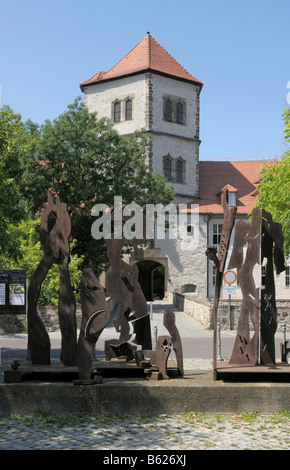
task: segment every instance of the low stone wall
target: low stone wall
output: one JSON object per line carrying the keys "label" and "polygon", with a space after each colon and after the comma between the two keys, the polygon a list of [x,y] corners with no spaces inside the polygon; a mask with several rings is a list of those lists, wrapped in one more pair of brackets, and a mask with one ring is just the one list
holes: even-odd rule
{"label": "low stone wall", "polygon": [[[174,293],[170,301],[179,309],[187,313],[206,327],[210,326],[211,313],[212,315],[213,300],[209,300],[207,303],[199,301],[193,298],[193,296],[189,294],[182,294]],[[242,301],[238,300],[229,302],[222,299],[219,303],[217,320],[220,324],[221,329],[226,330],[236,330],[237,328],[241,310]],[[289,332],[290,330],[290,300],[280,300],[276,300],[278,319],[278,331],[281,331],[281,327],[286,321],[286,327]]]}
{"label": "low stone wall", "polygon": [[[0,334],[18,334],[27,332],[27,326],[26,315],[8,314],[0,314]],[[58,317],[57,306],[39,306],[37,310],[41,317],[47,331],[50,332],[59,331],[59,321]],[[77,305],[76,311],[76,315],[77,329],[80,328],[82,312],[81,310],[81,306]],[[108,303],[111,311],[112,312],[116,305],[116,302],[111,298]]]}
{"label": "low stone wall", "polygon": [[210,326],[211,311],[211,307],[210,303],[204,303],[195,299],[194,300],[190,294],[182,294],[174,293],[172,301],[175,306],[179,309],[187,313],[206,327]]}
{"label": "low stone wall", "polygon": [[[0,314],[0,334],[18,334],[27,332],[27,324],[26,315],[8,314]],[[37,310],[44,324],[47,332],[59,331],[59,322],[57,308],[56,306],[39,306]],[[77,328],[81,327],[80,326],[81,316],[81,309],[78,304],[76,312]]]}
{"label": "low stone wall", "polygon": [[[241,309],[242,301],[231,301],[230,305],[229,302],[221,300],[219,303],[218,314],[218,318],[217,320],[220,324],[221,329],[228,330],[236,330],[238,325]],[[277,331],[281,331],[281,327],[286,321],[286,327],[289,332],[290,330],[290,301],[284,300],[276,300],[277,313],[278,317],[278,324]],[[212,309],[213,302],[211,302],[211,307]],[[250,326],[250,330],[252,329]]]}

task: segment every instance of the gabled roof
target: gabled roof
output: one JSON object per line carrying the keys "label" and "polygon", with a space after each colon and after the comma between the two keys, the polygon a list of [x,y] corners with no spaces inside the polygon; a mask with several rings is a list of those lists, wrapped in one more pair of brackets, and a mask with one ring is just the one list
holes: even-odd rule
{"label": "gabled roof", "polygon": [[100,71],[95,74],[89,79],[81,83],[80,86],[81,90],[84,91],[84,87],[90,85],[127,76],[141,73],[146,71],[150,71],[192,83],[201,87],[203,86],[203,83],[194,77],[171,56],[152,36],[148,33],[142,40],[108,71]]}
{"label": "gabled roof", "polygon": [[221,189],[220,193],[225,192],[227,189],[230,192],[237,192],[237,188],[234,187],[228,184],[226,185]]}
{"label": "gabled roof", "polygon": [[256,201],[257,193],[256,189],[260,181],[260,174],[262,167],[266,164],[273,163],[270,161],[199,161],[199,198],[191,202],[191,204],[199,204],[199,213],[204,213],[223,214],[223,210],[221,198],[221,192],[226,189],[237,194],[237,214],[248,214],[254,208]]}

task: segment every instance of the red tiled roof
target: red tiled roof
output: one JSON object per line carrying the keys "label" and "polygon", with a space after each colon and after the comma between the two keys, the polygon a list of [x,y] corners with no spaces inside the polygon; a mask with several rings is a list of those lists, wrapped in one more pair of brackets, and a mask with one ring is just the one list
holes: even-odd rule
{"label": "red tiled roof", "polygon": [[98,72],[89,79],[81,83],[80,87],[83,92],[85,86],[103,82],[101,81],[116,79],[125,76],[143,72],[148,70],[183,80],[191,82],[202,87],[203,83],[194,77],[171,56],[149,33],[143,39],[109,70],[105,72]]}
{"label": "red tiled roof", "polygon": [[220,192],[223,192],[227,190],[230,192],[237,192],[237,189],[234,187],[228,184],[226,185],[222,188]]}
{"label": "red tiled roof", "polygon": [[256,189],[260,179],[260,172],[263,165],[271,163],[263,161],[233,161],[229,162],[225,161],[200,161],[199,164],[199,198],[191,203],[198,204],[200,213],[223,213],[221,201],[221,189],[227,189],[236,193],[237,201],[237,213],[244,214],[248,214],[253,208],[256,202],[257,193]]}

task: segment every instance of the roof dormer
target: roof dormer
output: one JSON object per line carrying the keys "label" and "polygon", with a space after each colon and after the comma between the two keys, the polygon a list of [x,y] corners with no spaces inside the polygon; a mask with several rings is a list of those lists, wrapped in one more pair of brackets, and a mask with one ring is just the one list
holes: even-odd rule
{"label": "roof dormer", "polygon": [[232,207],[236,207],[237,205],[237,194],[238,190],[234,187],[228,184],[222,188],[219,194],[221,194],[221,199],[222,199],[224,194],[227,194],[227,201],[228,206]]}

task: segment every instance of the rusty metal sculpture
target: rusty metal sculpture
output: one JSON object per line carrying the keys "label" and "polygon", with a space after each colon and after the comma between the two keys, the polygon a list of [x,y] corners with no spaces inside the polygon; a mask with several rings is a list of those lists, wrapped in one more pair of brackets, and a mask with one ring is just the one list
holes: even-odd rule
{"label": "rusty metal sculpture", "polygon": [[[261,365],[275,365],[275,343],[274,338],[277,328],[277,316],[275,296],[274,265],[278,274],[285,270],[285,263],[283,251],[283,237],[281,225],[273,222],[271,214],[257,207],[253,210],[251,222],[239,221],[236,226],[233,249],[228,265],[229,269],[238,268],[238,278],[241,288],[243,297],[240,316],[234,345],[229,364],[248,365],[254,366]],[[260,288],[255,283],[253,271],[256,264],[262,263],[265,258],[267,260],[265,280],[265,286],[261,291],[260,299]],[[282,362],[286,362],[289,351],[288,341],[281,345],[281,352]]]}
{"label": "rusty metal sculpture", "polygon": [[77,361],[80,380],[89,381],[91,378],[92,366],[92,354],[93,348],[106,325],[110,322],[110,311],[106,299],[104,291],[92,269],[84,269],[82,273],[81,282],[81,297],[82,315],[81,324],[77,347]]}
{"label": "rusty metal sculpture", "polygon": [[163,321],[164,325],[167,329],[172,339],[173,348],[175,353],[178,371],[179,375],[184,376],[183,359],[183,353],[181,340],[180,335],[178,329],[176,325],[175,314],[170,308],[166,307]]}
{"label": "rusty metal sculpture", "polygon": [[137,365],[144,365],[145,371],[148,378],[155,378],[154,372],[157,372],[157,379],[170,379],[167,370],[167,362],[173,346],[171,337],[167,335],[163,335],[158,337],[157,341],[156,350],[142,350],[141,356],[136,355],[136,359]]}
{"label": "rusty metal sculpture", "polygon": [[274,270],[274,264],[278,275],[285,270],[285,263],[283,249],[283,237],[282,228],[279,223],[274,223],[271,214],[263,210],[262,213],[262,229],[261,252],[261,262],[265,259],[267,259],[265,281],[265,287],[261,292],[261,330],[260,353],[260,360],[261,364],[275,364],[275,345],[274,338],[277,328],[277,315],[275,293]]}
{"label": "rusty metal sculpture", "polygon": [[[258,207],[253,210],[252,217],[252,221],[248,223],[241,220],[237,223],[236,227],[233,250],[229,263],[228,268],[239,268],[238,277],[241,287],[243,298],[240,317],[237,330],[237,334],[232,354],[229,363],[240,364],[250,364],[255,365],[258,361],[259,321],[259,290],[255,285],[253,274],[253,268],[259,262],[260,258],[259,250],[260,246],[260,210]],[[245,244],[247,244],[247,250],[245,262],[243,261],[244,249]],[[250,320],[253,327],[254,333],[252,338],[250,334]]]}
{"label": "rusty metal sculpture", "polygon": [[163,319],[163,324],[171,335],[158,336],[157,341],[156,350],[139,350],[135,352],[135,359],[138,366],[147,367],[146,371],[148,378],[155,377],[153,373],[155,373],[154,369],[157,369],[157,378],[169,379],[167,368],[168,359],[172,350],[174,350],[176,358],[178,375],[183,376],[184,374],[182,345],[179,333],[175,321],[175,314],[170,308],[166,307]]}
{"label": "rusty metal sculpture", "polygon": [[[135,265],[130,265],[122,259],[121,254],[124,245],[132,245],[134,249],[131,257],[137,261],[143,259],[143,249],[139,247],[140,240],[135,239],[129,240],[123,239],[117,239],[107,240],[107,253],[110,264],[110,269],[106,275],[106,289],[109,296],[115,299],[118,303],[118,314],[114,323],[116,331],[120,333],[118,343],[119,344],[127,342],[140,345],[142,349],[150,349],[152,345],[150,324],[150,320],[146,300],[144,294],[138,280],[138,267]],[[116,344],[115,340],[112,344]]]}
{"label": "rusty metal sculpture", "polygon": [[227,189],[222,195],[222,202],[224,213],[224,221],[220,240],[218,254],[216,247],[207,247],[206,256],[215,263],[215,291],[214,302],[212,310],[211,327],[213,330],[213,367],[215,372],[217,361],[217,314],[221,290],[224,270],[231,235],[234,224],[237,207],[229,207],[227,203],[228,191]]}
{"label": "rusty metal sculpture", "polygon": [[60,358],[64,365],[72,366],[76,365],[76,347],[77,343],[76,332],[76,319],[75,314],[76,308],[75,299],[70,281],[69,271],[68,267],[70,251],[68,239],[71,231],[71,220],[67,208],[67,204],[61,202],[58,197],[54,200],[49,193],[47,203],[41,217],[40,236],[40,240],[43,253],[43,257],[33,275],[28,290],[28,311],[27,315],[28,335],[28,348],[32,363],[37,364],[50,364],[50,339],[45,327],[40,316],[37,311],[37,303],[42,284],[53,263],[59,266],[60,279],[58,313],[61,333],[62,337],[61,344],[61,354]]}
{"label": "rusty metal sculpture", "polygon": [[[107,253],[110,266],[106,274],[106,293],[117,302],[118,306],[117,318],[113,322],[120,337],[105,341],[105,361],[98,364],[94,371],[106,370],[110,361],[109,371],[119,370],[127,366],[131,370],[133,365],[144,368],[146,365],[149,369],[144,371],[148,377],[155,377],[157,372],[158,378],[169,378],[167,371],[167,361],[173,347],[176,355],[179,375],[183,375],[183,356],[180,336],[175,323],[175,315],[170,309],[166,309],[164,316],[164,324],[170,335],[158,337],[158,344],[156,350],[152,350],[150,319],[146,300],[138,279],[138,268],[136,264],[131,265],[122,260],[122,251],[126,244],[134,248],[131,257],[135,261],[142,260],[144,255],[143,250],[140,246],[145,240],[134,238],[129,240],[125,238],[119,239],[107,239]],[[101,333],[110,320],[110,313],[106,301],[104,292],[91,269],[83,270],[81,285],[82,309],[82,321],[78,344],[78,353],[79,383],[94,383],[91,379],[92,371],[92,348],[98,339]],[[146,357],[150,355],[150,360]]]}

